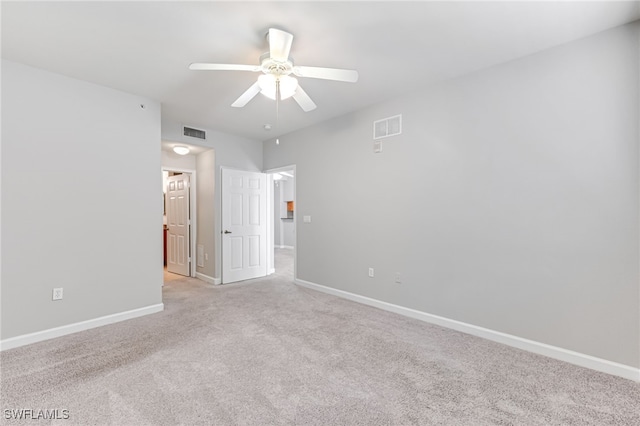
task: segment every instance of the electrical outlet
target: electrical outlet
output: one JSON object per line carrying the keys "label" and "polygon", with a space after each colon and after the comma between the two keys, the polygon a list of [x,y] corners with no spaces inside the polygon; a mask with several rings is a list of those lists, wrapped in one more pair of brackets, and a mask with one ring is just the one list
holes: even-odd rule
{"label": "electrical outlet", "polygon": [[372,278],[374,277],[374,268],[369,268],[368,271],[368,276]]}
{"label": "electrical outlet", "polygon": [[208,261],[209,259],[208,253],[205,253],[204,255],[205,261]]}
{"label": "electrical outlet", "polygon": [[395,277],[395,283],[400,284],[402,282],[401,279],[401,274],[398,272],[396,272]]}
{"label": "electrical outlet", "polygon": [[63,298],[63,288],[55,288],[53,289],[52,300],[62,300]]}

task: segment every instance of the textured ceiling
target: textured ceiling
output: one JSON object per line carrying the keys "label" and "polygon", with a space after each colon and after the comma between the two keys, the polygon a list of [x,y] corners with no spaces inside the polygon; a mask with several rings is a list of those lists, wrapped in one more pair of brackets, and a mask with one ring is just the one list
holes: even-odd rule
{"label": "textured ceiling", "polygon": [[[396,95],[423,88],[440,81],[520,57],[638,19],[640,15],[637,1],[545,2],[264,2],[2,2],[2,57],[11,60],[151,98],[162,103],[163,119],[263,140],[347,113]],[[354,84],[301,78],[300,83],[319,108],[305,114],[292,99],[281,103],[278,126],[268,133],[262,128],[265,123],[275,124],[275,102],[259,95],[243,108],[231,108],[231,103],[253,83],[258,75],[250,72],[208,72],[187,70],[191,62],[258,64],[258,58],[266,49],[264,36],[270,26],[294,33],[291,55],[297,65],[358,69],[360,81]]]}

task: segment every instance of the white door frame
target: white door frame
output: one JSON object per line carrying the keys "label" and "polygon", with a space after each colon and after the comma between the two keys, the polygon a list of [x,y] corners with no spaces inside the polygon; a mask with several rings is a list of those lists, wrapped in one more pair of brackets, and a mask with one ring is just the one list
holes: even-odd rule
{"label": "white door frame", "polygon": [[168,166],[162,166],[161,171],[186,173],[190,175],[190,219],[191,223],[189,228],[190,248],[190,257],[191,259],[189,268],[191,277],[196,277],[196,267],[195,256],[196,250],[197,220],[196,179],[196,170],[190,169],[179,168]]}
{"label": "white door frame", "polygon": [[298,213],[297,194],[297,175],[296,164],[270,169],[263,171],[267,174],[268,180],[268,211],[267,222],[268,226],[267,235],[267,260],[268,274],[275,272],[274,263],[275,248],[274,241],[274,221],[280,219],[274,216],[274,198],[273,187],[274,185],[273,174],[280,172],[293,170],[294,177],[293,180],[294,216],[294,235],[295,239],[294,246],[294,280],[297,279],[297,249],[298,245],[297,232]]}

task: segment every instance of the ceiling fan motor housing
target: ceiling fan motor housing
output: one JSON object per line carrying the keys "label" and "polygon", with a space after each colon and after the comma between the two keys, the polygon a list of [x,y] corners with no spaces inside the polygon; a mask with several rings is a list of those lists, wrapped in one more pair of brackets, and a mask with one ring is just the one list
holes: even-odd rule
{"label": "ceiling fan motor housing", "polygon": [[277,76],[290,75],[293,71],[293,63],[291,59],[287,59],[286,61],[278,61],[270,57],[270,53],[268,52],[260,56],[260,60],[262,71],[266,74],[272,74]]}

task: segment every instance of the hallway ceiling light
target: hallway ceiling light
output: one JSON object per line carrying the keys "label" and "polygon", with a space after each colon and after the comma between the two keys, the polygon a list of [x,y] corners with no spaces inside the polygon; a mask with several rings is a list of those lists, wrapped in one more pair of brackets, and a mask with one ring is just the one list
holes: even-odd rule
{"label": "hallway ceiling light", "polygon": [[174,152],[180,155],[185,155],[189,154],[190,151],[188,147],[182,146],[177,146],[173,147],[173,149]]}

